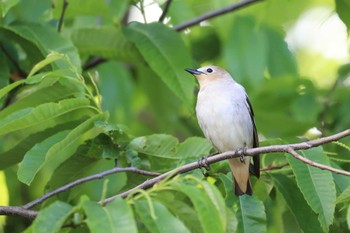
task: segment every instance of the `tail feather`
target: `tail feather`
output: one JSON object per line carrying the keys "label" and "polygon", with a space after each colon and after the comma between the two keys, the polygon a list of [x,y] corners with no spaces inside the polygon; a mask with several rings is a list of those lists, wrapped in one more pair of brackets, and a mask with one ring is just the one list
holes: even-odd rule
{"label": "tail feather", "polygon": [[247,187],[245,192],[243,191],[242,190],[238,184],[235,178],[233,177],[234,182],[234,186],[235,194],[236,196],[240,196],[244,194],[251,195],[253,194],[253,191],[250,180],[249,178],[247,182]]}

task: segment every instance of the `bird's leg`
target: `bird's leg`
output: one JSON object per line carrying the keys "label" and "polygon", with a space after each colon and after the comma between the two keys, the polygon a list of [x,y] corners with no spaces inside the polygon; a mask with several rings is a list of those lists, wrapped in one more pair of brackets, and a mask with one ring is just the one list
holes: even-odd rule
{"label": "bird's leg", "polygon": [[[206,156],[204,156],[199,158],[198,161],[198,166],[200,169],[202,173],[205,177],[208,177],[209,175],[210,167],[208,163],[207,159],[210,155]],[[205,170],[203,169],[204,167],[205,169]]]}
{"label": "bird's leg", "polygon": [[246,151],[247,149],[248,148],[245,147],[237,149],[237,154],[241,155],[240,156],[239,159],[240,157],[240,162],[245,164]]}

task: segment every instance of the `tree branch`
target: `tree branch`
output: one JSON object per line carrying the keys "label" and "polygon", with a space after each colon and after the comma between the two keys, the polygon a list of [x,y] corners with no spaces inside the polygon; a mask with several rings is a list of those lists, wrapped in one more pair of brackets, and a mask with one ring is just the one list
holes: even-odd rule
{"label": "tree branch", "polygon": [[62,10],[58,25],[57,30],[59,32],[61,32],[62,27],[64,19],[65,14],[68,4],[67,0],[62,0],[63,2]]}
{"label": "tree branch", "polygon": [[164,6],[162,13],[158,21],[159,22],[163,22],[169,9],[170,5],[172,1],[173,0],[167,0],[167,1]]}
{"label": "tree branch", "polygon": [[213,18],[217,16],[221,15],[240,9],[249,5],[255,3],[263,1],[264,0],[244,0],[242,1],[237,3],[223,8],[206,13],[193,19],[179,24],[174,26],[173,29],[177,31],[181,31],[189,27],[196,25],[205,20]]}
{"label": "tree branch", "polygon": [[325,165],[315,162],[304,157],[297,153],[294,149],[290,147],[290,148],[287,149],[287,152],[297,159],[303,162],[304,163],[314,167],[316,167],[323,170],[327,170],[335,173],[347,176],[350,176],[350,172],[338,169]]}
{"label": "tree branch", "polygon": [[[0,215],[16,215],[32,219],[40,212],[34,211],[28,209],[61,192],[63,192],[77,185],[96,179],[100,179],[107,175],[108,175],[120,172],[132,172],[144,175],[157,176],[154,178],[150,179],[135,187],[127,191],[103,200],[100,204],[106,204],[112,201],[117,197],[121,197],[124,198],[137,189],[146,189],[151,187],[167,177],[177,175],[199,168],[198,162],[190,163],[162,174],[141,170],[134,168],[114,168],[94,175],[79,179],[52,191],[33,201],[21,207],[15,206],[0,206]],[[325,144],[330,142],[335,141],[350,135],[350,129],[349,129],[333,135],[305,142],[292,144],[280,145],[276,145],[254,148],[249,148],[245,150],[243,155],[250,156],[254,156],[260,154],[266,153],[285,152],[290,154],[301,161],[307,164],[321,169],[348,176],[350,176],[350,172],[345,171],[321,164],[315,162],[305,158],[297,153],[296,150],[305,150]],[[243,152],[242,150],[238,150],[234,151],[230,151],[218,154],[207,158],[207,164],[210,164],[229,159],[241,156]],[[285,164],[275,167],[281,168],[285,166]],[[275,168],[267,168],[261,170],[271,170]]]}
{"label": "tree branch", "polygon": [[[305,158],[301,156],[295,156],[294,150],[304,150],[319,146],[326,143],[338,140],[342,138],[350,135],[350,129],[346,130],[341,132],[327,137],[320,138],[318,139],[300,143],[281,145],[277,145],[254,148],[249,148],[244,152],[246,156],[253,156],[265,153],[286,152],[291,154],[298,159],[305,163],[315,167],[348,176],[350,176],[350,172],[345,171],[337,169],[324,165],[316,163]],[[155,184],[159,182],[169,176],[174,176],[180,174],[199,168],[198,162],[193,162],[172,170],[154,178],[146,181],[139,185],[127,191],[111,197],[106,199],[99,204],[104,204],[108,203],[112,201],[117,197],[121,197],[123,198],[127,196],[135,190],[140,189],[146,189],[151,187]],[[215,163],[220,161],[238,157],[242,155],[243,151],[241,150],[234,151],[230,151],[218,154],[207,158],[206,162],[209,164]]]}
{"label": "tree branch", "polygon": [[33,219],[37,216],[39,212],[37,211],[29,210],[22,207],[14,206],[0,206],[0,215],[6,215],[21,216],[29,219]]}
{"label": "tree branch", "polygon": [[[101,179],[108,175],[114,174],[122,172],[130,172],[148,176],[159,176],[160,174],[161,173],[147,171],[138,169],[133,167],[123,168],[115,167],[115,168],[96,174],[79,179],[60,187],[44,195],[37,199],[22,206],[22,208],[26,209],[30,209],[46,200],[51,197],[58,194],[59,193],[64,192],[70,189],[75,186],[85,183],[92,180]],[[0,210],[0,214],[1,216],[1,212]]]}

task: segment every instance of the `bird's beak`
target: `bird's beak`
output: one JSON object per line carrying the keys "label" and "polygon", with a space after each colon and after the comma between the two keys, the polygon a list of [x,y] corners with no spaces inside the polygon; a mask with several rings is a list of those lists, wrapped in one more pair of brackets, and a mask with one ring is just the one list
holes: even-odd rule
{"label": "bird's beak", "polygon": [[194,69],[186,68],[184,70],[188,72],[193,75],[197,75],[206,74],[204,72]]}

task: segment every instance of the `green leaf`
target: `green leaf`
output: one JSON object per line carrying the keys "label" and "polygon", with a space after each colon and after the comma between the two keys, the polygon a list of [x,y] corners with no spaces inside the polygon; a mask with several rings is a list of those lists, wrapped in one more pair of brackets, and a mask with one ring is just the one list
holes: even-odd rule
{"label": "green leaf", "polygon": [[185,46],[178,33],[160,23],[145,24],[133,23],[127,27],[125,31],[128,38],[133,42],[149,65],[168,87],[183,101],[190,106],[192,104],[193,100],[194,79],[188,76],[184,73],[183,69],[192,65],[191,56]]}
{"label": "green leaf", "polygon": [[113,227],[118,233],[136,233],[137,231],[136,223],[133,214],[132,210],[128,203],[124,199],[120,198],[115,198],[113,201],[105,206],[104,209],[110,216],[112,221]]}
{"label": "green leaf", "polygon": [[204,156],[209,154],[211,149],[212,149],[212,146],[207,139],[198,137],[188,137],[184,142],[180,143],[178,147],[177,146],[176,156],[182,158],[199,158],[200,156]]}
{"label": "green leaf", "polygon": [[[99,77],[98,84],[102,98],[102,108],[109,111],[110,115],[110,121],[117,123],[130,124],[130,120],[132,119],[132,106],[134,93],[134,83],[132,80],[131,74],[128,71],[122,64],[114,61],[110,61],[100,65],[97,69],[99,73]],[[117,74],[115,78],[113,75]]]}
{"label": "green leaf", "polygon": [[105,58],[110,58],[114,59],[131,61],[139,59],[140,55],[132,43],[128,41],[123,33],[123,31],[115,27],[109,26],[111,27],[91,28],[80,28],[73,31],[72,36],[72,40],[79,52],[83,56],[97,56]]}
{"label": "green leaf", "polygon": [[[57,103],[47,103],[40,105],[36,107],[26,108],[13,113],[4,118],[0,122],[0,135],[8,134],[8,133],[16,131],[30,128],[32,129],[31,133],[38,132],[47,128],[51,127],[55,125],[55,118],[73,111],[74,110],[89,107],[89,100],[85,98],[76,98],[72,99],[66,99],[61,101]],[[32,128],[35,127],[35,129]]]}
{"label": "green leaf", "polygon": [[29,184],[31,183],[37,173],[45,166],[50,166],[52,170],[57,167],[75,153],[78,147],[82,144],[87,140],[95,137],[104,131],[104,127],[100,126],[95,126],[95,122],[101,120],[105,120],[107,116],[106,114],[99,114],[92,117],[81,124],[72,130],[68,132],[65,131],[57,134],[49,138],[38,144],[26,153],[25,157],[19,171],[18,175],[22,182]]}
{"label": "green leaf", "polygon": [[269,72],[272,77],[280,77],[286,75],[298,75],[297,65],[296,61],[288,47],[287,41],[286,43],[284,39],[285,37],[272,29],[268,28],[266,32],[268,39],[269,48],[268,49],[268,68]]}
{"label": "green leaf", "polygon": [[112,221],[112,217],[111,217],[109,212],[104,208],[95,202],[89,201],[85,201],[82,206],[84,210],[87,217],[85,221],[91,233],[95,233],[104,232],[112,233],[117,232]]}
{"label": "green leaf", "polygon": [[[84,15],[85,16],[107,16],[105,15],[109,13],[108,5],[106,1],[102,0],[76,0],[72,1],[69,1],[69,7],[65,14],[65,19],[71,19],[75,17]],[[61,15],[62,9],[62,5],[64,5],[60,2],[55,2],[56,6],[54,7],[52,12],[55,19],[59,19]]]}
{"label": "green leaf", "polygon": [[46,162],[50,162],[51,165],[57,166],[73,155],[79,146],[83,144],[85,141],[93,138],[104,131],[104,125],[96,125],[95,122],[100,121],[105,121],[109,115],[106,113],[101,113],[90,118],[75,128],[62,140],[54,145],[47,151],[46,158]]}
{"label": "green leaf", "polygon": [[[289,155],[286,155],[294,174],[295,174],[297,183],[307,202],[310,206],[319,216],[319,220],[324,231],[327,232],[334,219],[335,204],[336,198],[336,193],[335,186],[331,172],[324,170],[305,164],[300,161]],[[325,165],[329,165],[329,159],[323,152],[322,146],[308,150],[304,151],[299,151],[299,153],[303,155],[308,159]]]}
{"label": "green leaf", "polygon": [[340,203],[349,203],[350,201],[350,184],[337,198],[336,202],[337,204]]}
{"label": "green leaf", "polygon": [[336,6],[336,11],[338,14],[340,18],[344,23],[347,27],[348,31],[350,30],[350,14],[349,16],[350,8],[350,2],[347,0],[335,0]]}
{"label": "green leaf", "polygon": [[256,27],[252,18],[240,17],[235,20],[233,25],[229,28],[229,34],[223,49],[223,57],[227,67],[235,80],[247,82],[257,85],[263,80],[263,74],[268,62],[267,60],[268,48],[267,39],[265,33],[261,29],[261,27]]}
{"label": "green leaf", "polygon": [[[142,222],[150,232],[157,233],[169,232],[170,233],[175,232],[173,233],[182,232],[190,232],[183,223],[179,219],[172,215],[168,209],[164,205],[157,201],[153,201],[150,203],[144,200],[139,200],[135,202],[135,209],[138,216]],[[154,213],[152,213],[149,204],[153,206]]]}
{"label": "green leaf", "polygon": [[322,232],[321,225],[317,219],[317,215],[315,214],[307,203],[297,186],[296,183],[286,176],[281,174],[274,173],[270,173],[271,176],[277,189],[283,196],[285,200],[288,207],[291,211],[295,217],[299,225],[303,232],[307,233]]}
{"label": "green leaf", "polygon": [[[71,41],[64,38],[56,31],[52,27],[45,25],[35,23],[25,22],[19,23],[14,23],[9,26],[4,26],[0,27],[3,31],[10,33],[14,33],[17,37],[14,36],[7,39],[17,40],[21,43],[24,43],[23,39],[33,44],[40,51],[42,56],[45,57],[52,51],[67,55],[69,59],[72,64],[67,64],[67,62],[61,61],[54,62],[55,67],[65,69],[72,69],[72,66],[79,74],[81,71],[81,64],[80,59],[78,53],[76,49]],[[27,55],[32,57],[32,54]],[[23,47],[26,49],[26,46]],[[34,61],[35,63],[38,61]]]}
{"label": "green leaf", "polygon": [[72,213],[73,209],[70,205],[62,202],[56,201],[56,202],[52,204],[46,208],[40,211],[40,213],[36,218],[33,224],[32,228],[33,232],[40,233],[54,233],[59,231],[67,219]]}
{"label": "green leaf", "polygon": [[69,85],[63,85],[59,82],[59,78],[46,78],[38,85],[28,87],[23,91],[27,96],[22,96],[18,95],[15,97],[16,101],[2,110],[0,113],[0,119],[16,111],[26,108],[31,107],[35,107],[41,104],[51,102],[56,102],[66,98],[75,97],[75,95],[80,93],[76,85],[72,83]]}
{"label": "green leaf", "polygon": [[42,76],[44,75],[40,74],[39,75],[33,76],[27,79],[17,81],[8,85],[1,89],[0,90],[0,99],[4,97],[6,94],[10,93],[10,91],[14,89],[18,86],[25,83],[28,84],[33,84],[37,83],[41,81],[43,77]]}
{"label": "green leaf", "polygon": [[239,213],[238,220],[239,218],[237,231],[240,232],[266,232],[267,228],[266,227],[267,222],[266,221],[266,217],[265,208],[262,202],[255,196],[253,196],[243,195],[239,197],[239,205],[240,203]]}
{"label": "green leaf", "polygon": [[1,1],[0,4],[0,8],[1,16],[4,17],[11,8],[15,6],[15,5],[19,3],[19,0],[7,0],[5,1]]}
{"label": "green leaf", "polygon": [[43,141],[37,144],[26,153],[18,169],[17,174],[18,179],[22,182],[28,185],[30,185],[34,178],[37,173],[44,163],[45,161],[47,151],[55,144],[63,139],[68,135],[69,131],[67,130],[66,130],[53,135],[53,136],[49,137]]}
{"label": "green leaf", "polygon": [[[226,222],[226,218],[224,221],[222,218],[222,213],[223,209],[218,210],[217,208],[219,205],[213,203],[213,199],[222,198],[221,196],[216,196],[208,195],[208,193],[197,186],[181,183],[177,185],[178,190],[186,194],[193,204],[195,208],[198,215],[203,231],[208,233],[215,232],[219,233],[221,232],[225,232]],[[223,200],[216,200],[215,203],[221,203]],[[215,189],[215,187],[212,188]]]}
{"label": "green leaf", "polygon": [[58,132],[66,130],[70,130],[78,125],[83,120],[77,120],[75,116],[71,116],[70,120],[65,119],[65,122],[57,125],[53,127],[37,133],[28,135],[28,132],[24,130],[23,132],[19,133],[14,133],[6,136],[7,139],[6,142],[3,142],[0,154],[0,169],[3,169],[20,162],[25,154],[36,144],[41,142],[52,135],[56,134]]}
{"label": "green leaf", "polygon": [[175,148],[178,144],[178,139],[170,135],[162,134],[155,134],[153,135],[146,136],[140,137],[138,137],[132,140],[128,146],[129,151],[130,150],[137,151],[138,153],[142,153],[148,155],[164,158],[177,158],[173,156],[175,152]]}

